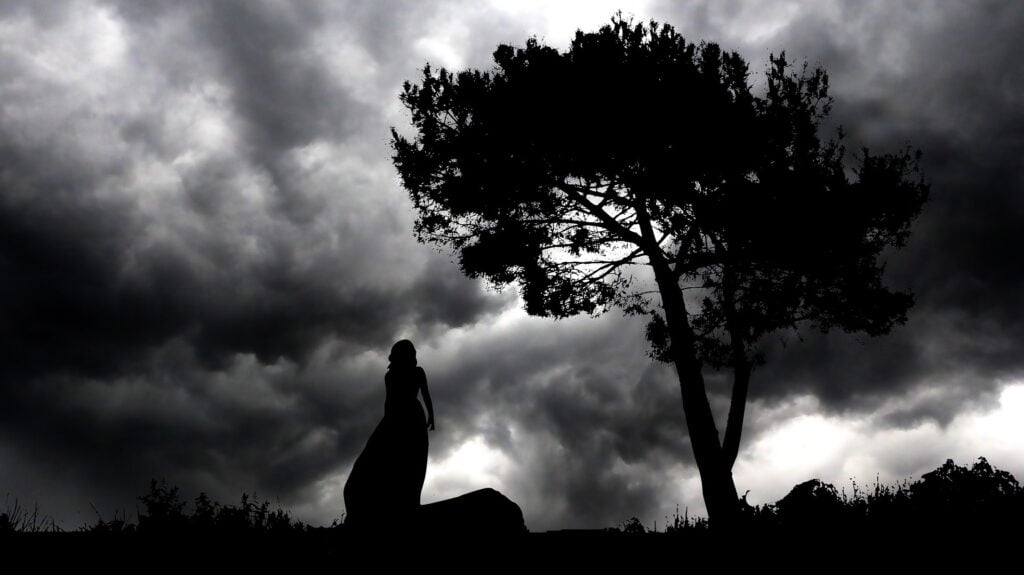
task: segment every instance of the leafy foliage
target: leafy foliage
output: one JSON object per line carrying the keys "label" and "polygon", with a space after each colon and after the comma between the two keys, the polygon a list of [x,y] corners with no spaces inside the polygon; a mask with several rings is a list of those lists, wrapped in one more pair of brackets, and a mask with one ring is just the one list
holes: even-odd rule
{"label": "leafy foliage", "polygon": [[[857,166],[848,166],[840,137],[823,143],[816,132],[831,106],[828,77],[822,69],[794,71],[784,54],[770,58],[765,94],[753,93],[745,60],[710,43],[687,43],[671,26],[634,24],[620,17],[594,34],[579,32],[564,54],[531,38],[522,49],[503,45],[494,52],[495,70],[454,72],[424,68],[421,84],[406,83],[400,99],[410,111],[417,136],[411,140],[393,130],[394,161],[419,214],[415,229],[419,239],[454,249],[465,274],[501,284],[518,283],[529,314],[558,317],[601,312],[615,304],[631,312],[652,312],[641,267],[665,264],[678,288],[697,290],[699,305],[692,310],[701,359],[715,366],[732,365],[736,360],[734,342],[756,361],[755,343],[764,335],[808,320],[822,330],[837,328],[880,335],[905,318],[911,295],[886,290],[876,260],[884,249],[903,245],[927,192],[913,153],[877,156],[864,149]],[[649,333],[654,357],[668,359],[669,340],[664,318],[654,313]]]}

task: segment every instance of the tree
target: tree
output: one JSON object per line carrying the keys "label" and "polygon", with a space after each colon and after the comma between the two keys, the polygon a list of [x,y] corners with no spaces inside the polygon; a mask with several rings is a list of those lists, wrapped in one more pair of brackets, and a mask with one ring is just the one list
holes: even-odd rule
{"label": "tree", "polygon": [[[522,49],[501,44],[495,51],[493,71],[424,69],[421,84],[405,83],[400,101],[410,110],[416,134],[411,140],[392,128],[393,160],[419,214],[414,228],[419,240],[453,250],[465,274],[501,285],[517,283],[529,314],[558,318],[583,313],[597,315],[614,307],[651,316],[647,333],[653,357],[675,364],[684,413],[712,525],[729,525],[737,515],[738,501],[731,469],[737,455],[751,371],[762,359],[758,344],[778,330],[816,328],[883,334],[905,319],[912,295],[888,290],[882,282],[884,252],[903,245],[928,192],[911,152],[877,156],[866,150],[849,167],[841,136],[822,142],[817,129],[829,111],[828,77],[822,69],[793,69],[783,55],[770,57],[761,94],[755,94],[744,59],[711,43],[689,44],[670,25],[635,24],[618,17],[595,33],[578,32],[565,53],[530,39]],[[704,367],[733,370],[733,389],[725,436],[720,439],[702,376]]]}

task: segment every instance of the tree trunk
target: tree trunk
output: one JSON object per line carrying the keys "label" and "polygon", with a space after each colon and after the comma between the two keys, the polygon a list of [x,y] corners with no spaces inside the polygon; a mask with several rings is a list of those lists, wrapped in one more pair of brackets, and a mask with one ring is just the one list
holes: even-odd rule
{"label": "tree trunk", "polygon": [[[726,265],[722,278],[722,303],[725,309],[727,329],[729,333],[734,377],[732,393],[725,434],[722,447],[723,447],[725,465],[731,470],[738,455],[750,378],[753,365],[747,356],[741,325],[737,317],[735,297],[735,287],[731,270]],[[726,252],[720,241],[715,240],[716,250]]]}
{"label": "tree trunk", "polygon": [[750,362],[745,360],[737,360],[734,369],[734,380],[731,400],[723,446],[724,460],[727,466],[731,469],[736,459],[738,454],[745,412],[745,407],[751,374],[752,366]]}
{"label": "tree trunk", "polygon": [[676,280],[666,266],[655,266],[655,273],[661,297],[670,338],[672,359],[679,379],[682,402],[694,455],[701,478],[703,495],[712,527],[716,529],[727,529],[736,523],[739,508],[737,492],[732,476],[731,467],[724,454],[708,399],[702,372],[702,364],[695,354],[695,338],[689,323],[680,289]]}

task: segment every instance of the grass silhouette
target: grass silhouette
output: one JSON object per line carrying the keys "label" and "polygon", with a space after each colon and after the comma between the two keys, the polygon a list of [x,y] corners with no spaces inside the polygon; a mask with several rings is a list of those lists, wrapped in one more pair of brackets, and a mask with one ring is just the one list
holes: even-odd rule
{"label": "grass silhouette", "polygon": [[0,513],[0,535],[14,533],[40,533],[61,532],[60,528],[52,518],[41,514],[38,504],[34,505],[31,511],[24,508],[17,499],[13,499],[9,494],[5,496],[4,508]]}
{"label": "grass silhouette", "polygon": [[[969,466],[956,465],[952,459],[915,481],[905,480],[888,486],[876,480],[871,489],[864,489],[854,480],[850,494],[816,478],[797,485],[787,495],[775,503],[752,506],[743,498],[744,527],[755,532],[778,530],[922,529],[941,524],[944,528],[975,529],[980,527],[1016,524],[1024,517],[1024,489],[1013,475],[997,468],[982,457]],[[314,527],[292,517],[289,511],[253,494],[243,493],[238,504],[220,504],[202,492],[190,502],[183,500],[178,487],[161,480],[152,479],[147,493],[137,498],[141,504],[136,521],[129,521],[123,511],[108,521],[94,508],[97,520],[73,530],[80,533],[196,534],[293,534],[325,529],[344,532],[344,514],[327,527]],[[67,532],[50,517],[41,512],[38,503],[29,510],[8,494],[0,515],[0,534]],[[662,529],[646,526],[634,516],[615,527],[600,529],[603,533],[635,535],[659,533],[668,534],[709,531],[707,518],[690,516],[686,509],[680,515],[678,506],[674,517],[666,519]]]}
{"label": "grass silhouette", "polygon": [[[886,531],[926,531],[938,528],[957,531],[1001,529],[1005,527],[1018,529],[1024,514],[1024,489],[1012,474],[994,467],[982,456],[970,466],[957,465],[951,460],[915,481],[905,480],[888,486],[877,480],[870,489],[864,490],[854,480],[851,494],[817,478],[798,484],[784,497],[775,503],[750,506],[743,497],[743,527],[752,533],[816,531],[838,532],[855,530]],[[668,521],[663,532],[669,534],[709,530],[705,517],[690,518],[687,513],[680,517],[677,507],[675,517]],[[626,534],[657,533],[657,528],[647,529],[635,516],[613,531]]]}
{"label": "grass silhouette", "polygon": [[[210,499],[203,491],[194,499],[190,512],[186,512],[186,502],[181,500],[177,486],[168,486],[166,482],[153,479],[150,484],[149,492],[138,498],[145,508],[139,515],[137,530],[141,533],[181,533],[185,532],[206,533],[262,533],[273,534],[302,532],[311,528],[307,525],[292,518],[289,512],[278,506],[272,510],[270,501],[260,499],[256,494],[243,493],[239,505],[223,505]],[[124,525],[122,529],[131,529],[132,525]]]}
{"label": "grass silhouette", "polygon": [[[930,556],[935,560],[949,549],[976,550],[983,557],[1010,557],[1021,539],[1024,510],[1024,491],[1017,479],[980,458],[968,467],[950,461],[915,480],[886,485],[877,481],[867,490],[854,483],[850,493],[816,479],[800,483],[776,503],[752,506],[742,500],[743,520],[736,531],[715,532],[704,517],[693,517],[685,509],[661,525],[648,527],[635,517],[605,529],[552,531],[464,546],[465,541],[422,525],[413,549],[459,548],[471,553],[516,551],[515,557],[551,557],[577,567],[580,560],[602,566],[602,561],[625,557],[670,559],[683,550],[694,562],[714,558],[755,563],[758,557],[798,556],[805,559],[817,553],[830,557]],[[314,527],[292,517],[288,511],[254,495],[243,493],[238,504],[220,504],[203,492],[190,501],[183,500],[178,488],[153,479],[146,494],[138,497],[137,521],[128,521],[123,512],[106,521],[98,512],[96,521],[66,532],[35,506],[30,511],[8,496],[0,513],[0,548],[13,541],[36,544],[45,550],[72,548],[68,556],[102,559],[117,555],[152,561],[154,557],[212,557],[259,566],[265,560],[301,560],[322,566],[355,556],[368,556],[379,541],[368,541],[336,519],[330,526]],[[378,552],[376,558],[412,557]],[[397,528],[392,539],[401,540],[406,533]]]}

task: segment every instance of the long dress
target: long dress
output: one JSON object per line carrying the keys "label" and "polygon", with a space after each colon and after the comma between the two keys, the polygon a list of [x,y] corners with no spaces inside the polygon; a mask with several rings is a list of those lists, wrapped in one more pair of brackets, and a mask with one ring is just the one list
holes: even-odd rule
{"label": "long dress", "polygon": [[355,463],[344,488],[347,518],[346,524],[366,526],[400,522],[402,517],[414,512],[420,506],[420,496],[425,476],[428,447],[428,440],[425,414],[416,396],[426,375],[421,367],[392,367],[385,376],[386,396],[384,416],[375,429]]}

